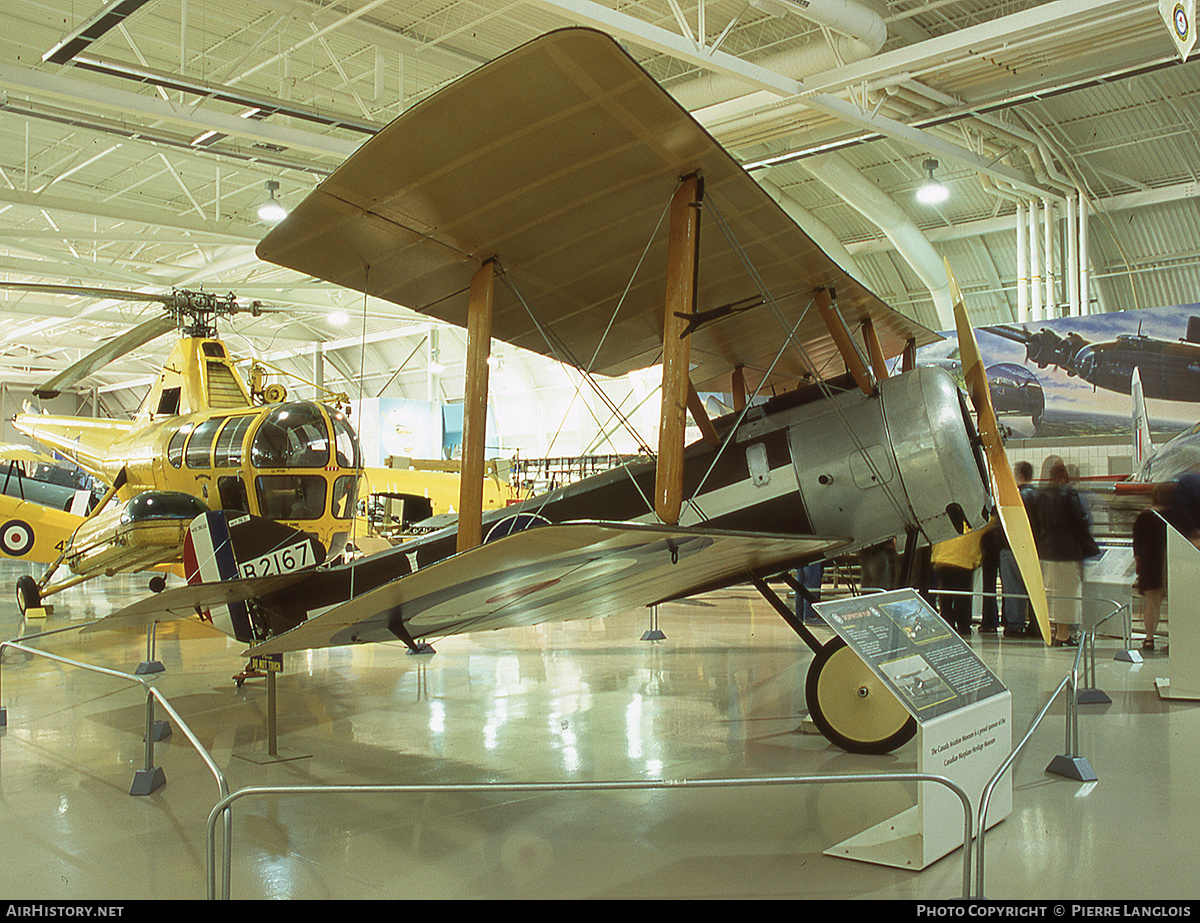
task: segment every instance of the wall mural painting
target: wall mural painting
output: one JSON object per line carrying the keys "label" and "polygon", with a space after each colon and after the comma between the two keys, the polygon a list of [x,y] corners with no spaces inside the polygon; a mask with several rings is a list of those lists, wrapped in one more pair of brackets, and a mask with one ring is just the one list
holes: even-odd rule
{"label": "wall mural painting", "polygon": [[[1000,420],[1014,438],[1101,435],[1129,431],[1132,412],[1130,383],[1134,367],[1140,369],[1152,431],[1163,433],[1180,432],[1200,419],[1200,303],[1179,306],[976,328],[976,337],[989,377],[992,398]],[[957,367],[957,338],[951,331],[945,341],[920,350],[919,362]]]}

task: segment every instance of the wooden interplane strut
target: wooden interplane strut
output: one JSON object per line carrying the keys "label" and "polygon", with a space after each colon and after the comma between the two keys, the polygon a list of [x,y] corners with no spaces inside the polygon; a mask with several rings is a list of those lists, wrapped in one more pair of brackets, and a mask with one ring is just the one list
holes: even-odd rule
{"label": "wooden interplane strut", "polygon": [[656,471],[655,512],[664,524],[677,525],[682,504],[683,460],[689,385],[689,365],[691,337],[685,335],[689,317],[695,314],[699,252],[700,207],[703,196],[703,181],[699,175],[694,174],[683,179],[676,190],[670,208],[666,302],[664,314],[663,345],[663,371],[659,442]]}
{"label": "wooden interplane strut", "polygon": [[489,259],[481,266],[472,279],[469,296],[463,422],[463,434],[457,550],[461,552],[477,546],[482,542],[482,511],[488,387],[488,360],[490,349],[495,283],[495,262]]}
{"label": "wooden interplane strut", "polygon": [[841,316],[834,304],[829,288],[822,287],[814,290],[814,301],[833,341],[848,370],[864,394],[869,396],[875,393],[875,384],[857,349]]}

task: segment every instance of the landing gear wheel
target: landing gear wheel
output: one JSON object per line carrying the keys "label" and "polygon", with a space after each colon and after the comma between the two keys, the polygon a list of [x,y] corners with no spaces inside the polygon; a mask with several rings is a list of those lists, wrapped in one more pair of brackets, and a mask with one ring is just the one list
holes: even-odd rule
{"label": "landing gear wheel", "polygon": [[889,752],[910,740],[917,732],[917,724],[891,691],[841,638],[836,638],[821,647],[809,669],[806,682],[806,699],[811,717],[823,735],[838,747],[853,753],[880,754]]}
{"label": "landing gear wheel", "polygon": [[148,582],[148,587],[150,591],[156,594],[164,591],[166,587],[165,577],[158,575],[153,575]]}
{"label": "landing gear wheel", "polygon": [[19,610],[23,616],[29,608],[38,608],[41,604],[41,594],[36,580],[31,575],[23,575],[16,580],[16,597]]}

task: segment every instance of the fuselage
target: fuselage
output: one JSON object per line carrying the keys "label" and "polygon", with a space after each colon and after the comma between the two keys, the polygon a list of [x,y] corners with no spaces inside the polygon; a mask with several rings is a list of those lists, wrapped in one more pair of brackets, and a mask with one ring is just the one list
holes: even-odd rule
{"label": "fuselage", "polygon": [[[930,544],[958,535],[964,522],[974,528],[987,522],[991,506],[985,466],[967,408],[954,381],[941,369],[921,368],[882,382],[878,395],[869,397],[839,381],[832,396],[815,388],[783,395],[742,415],[732,414],[714,421],[722,445],[697,442],[687,449],[684,468],[684,506],[679,525],[704,529],[842,538],[842,551],[873,545],[914,529]],[[539,524],[587,520],[655,522],[652,504],[656,465],[647,457],[483,516],[484,542]],[[316,611],[454,555],[457,535],[452,526],[333,571],[341,577],[322,581],[320,592],[283,590],[259,601],[271,635],[298,623]]]}

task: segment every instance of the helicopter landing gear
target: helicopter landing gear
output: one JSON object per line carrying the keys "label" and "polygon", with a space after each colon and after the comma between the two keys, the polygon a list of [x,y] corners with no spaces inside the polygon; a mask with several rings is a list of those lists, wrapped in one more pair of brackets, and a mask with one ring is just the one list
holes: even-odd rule
{"label": "helicopter landing gear", "polygon": [[917,732],[917,723],[886,686],[841,638],[837,637],[822,646],[809,668],[806,683],[806,699],[811,717],[819,730],[829,741],[851,753],[885,754],[909,741]]}

